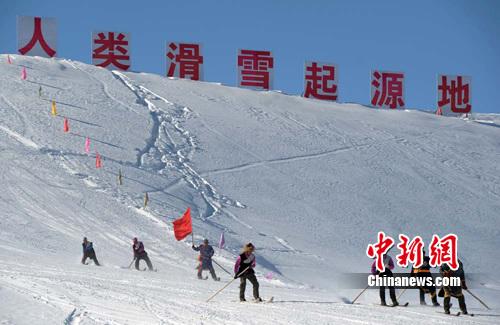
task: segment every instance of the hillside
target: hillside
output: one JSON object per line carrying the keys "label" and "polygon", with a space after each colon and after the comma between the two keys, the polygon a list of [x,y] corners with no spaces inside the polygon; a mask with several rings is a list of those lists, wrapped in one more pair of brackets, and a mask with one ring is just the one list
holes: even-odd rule
{"label": "hillside", "polygon": [[[427,306],[388,310],[370,305],[379,301],[375,290],[363,296],[361,305],[346,305],[342,301],[357,294],[357,290],[340,290],[339,273],[367,271],[371,261],[365,256],[366,245],[374,241],[379,229],[395,237],[400,233],[422,236],[428,244],[433,233],[459,235],[459,254],[472,278],[472,289],[498,311],[500,307],[500,281],[495,278],[500,254],[495,248],[500,246],[500,126],[498,115],[482,115],[470,120],[441,117],[415,110],[397,111],[377,110],[353,104],[326,103],[273,92],[257,92],[212,83],[170,79],[151,74],[113,72],[78,62],[14,56],[13,64],[6,64],[6,55],[0,55],[0,178],[4,187],[0,194],[0,300],[0,324],[71,324],[263,324],[400,323],[411,318],[413,323],[444,322],[450,319]],[[191,241],[176,242],[172,234],[171,221],[178,217],[191,206],[196,242],[206,237],[215,243],[224,230],[227,248],[216,253],[216,259],[229,270],[243,243],[251,241],[257,246],[259,280],[263,297],[275,296],[275,305],[239,305],[236,282],[208,305],[203,301],[224,284],[195,280],[196,253],[191,250]],[[125,270],[132,257],[131,240],[135,235],[144,242],[158,273]],[[103,268],[80,265],[82,236],[92,239]],[[470,297],[466,297],[471,310],[481,312],[481,306]],[[95,169],[95,151],[103,157],[103,169]],[[404,300],[417,303],[418,293],[407,292]],[[50,102],[55,99],[59,116],[50,116]],[[84,153],[85,137],[91,140],[91,155]],[[63,133],[63,117],[70,121],[70,133]],[[496,318],[476,317],[473,321],[486,324]],[[146,210],[141,206],[146,191],[151,199]],[[241,319],[241,312],[250,309],[252,319]],[[20,80],[22,66],[27,70],[28,80]],[[232,278],[216,268],[223,281]],[[119,169],[123,175],[123,186],[117,183]],[[272,271],[273,280],[262,277]]]}

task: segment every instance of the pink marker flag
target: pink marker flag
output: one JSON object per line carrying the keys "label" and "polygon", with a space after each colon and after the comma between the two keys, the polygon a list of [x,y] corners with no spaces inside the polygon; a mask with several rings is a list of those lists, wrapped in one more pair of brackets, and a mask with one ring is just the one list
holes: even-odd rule
{"label": "pink marker flag", "polygon": [[23,67],[21,75],[21,79],[24,80],[28,79],[27,78],[27,72],[25,67]]}
{"label": "pink marker flag", "polygon": [[219,244],[219,249],[223,249],[225,243],[224,232],[222,232],[220,237]]}
{"label": "pink marker flag", "polygon": [[266,274],[265,277],[266,279],[271,280],[273,279],[273,274],[274,273],[270,272]]}
{"label": "pink marker flag", "polygon": [[10,55],[8,55],[7,60],[8,64],[12,64],[12,59],[11,61]]}
{"label": "pink marker flag", "polygon": [[86,137],[85,144],[85,151],[87,154],[90,153],[90,141],[89,137]]}

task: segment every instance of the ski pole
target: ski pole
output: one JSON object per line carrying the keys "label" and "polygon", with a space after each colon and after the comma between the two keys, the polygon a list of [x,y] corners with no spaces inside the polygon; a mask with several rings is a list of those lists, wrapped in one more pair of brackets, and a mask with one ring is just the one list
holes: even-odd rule
{"label": "ski pole", "polygon": [[407,289],[405,287],[400,293],[397,298],[398,302],[399,300],[404,293]]}
{"label": "ski pole", "polygon": [[213,259],[211,260],[224,271],[229,274],[232,274],[228,271]]}
{"label": "ski pole", "polygon": [[359,297],[370,287],[368,286],[362,290],[355,298],[352,302],[351,304],[354,304]]}
{"label": "ski pole", "polygon": [[473,297],[477,300],[484,306],[489,310],[491,310],[483,301],[476,296],[470,291],[468,290],[470,289],[465,289],[465,291],[466,291]]}
{"label": "ski pole", "polygon": [[211,300],[217,295],[221,292],[233,282],[240,276],[250,268],[250,266],[249,266],[246,268],[241,272],[233,279],[230,281],[222,288],[214,294],[209,298],[205,301],[208,303]]}
{"label": "ski pole", "polygon": [[129,270],[130,268],[135,260],[136,260],[136,257],[135,256],[129,265],[128,268]]}

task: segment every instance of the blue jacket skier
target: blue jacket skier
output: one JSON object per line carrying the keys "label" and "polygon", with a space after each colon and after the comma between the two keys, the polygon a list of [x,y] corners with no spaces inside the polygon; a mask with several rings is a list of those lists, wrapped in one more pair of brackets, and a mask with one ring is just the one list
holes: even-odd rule
{"label": "blue jacket skier", "polygon": [[199,279],[203,279],[202,274],[202,270],[209,270],[214,281],[220,281],[220,278],[217,277],[212,263],[212,258],[214,254],[214,249],[209,243],[208,239],[204,239],[203,244],[197,247],[193,243],[192,249],[201,253],[198,258],[199,264],[197,268],[198,272],[197,275]]}

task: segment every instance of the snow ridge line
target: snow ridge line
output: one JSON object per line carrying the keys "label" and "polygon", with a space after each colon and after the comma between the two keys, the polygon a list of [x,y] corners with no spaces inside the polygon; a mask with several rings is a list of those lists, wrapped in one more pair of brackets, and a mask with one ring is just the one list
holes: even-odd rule
{"label": "snow ridge line", "polygon": [[213,170],[205,171],[200,174],[204,175],[214,175],[233,172],[243,171],[252,168],[269,165],[286,163],[304,160],[319,158],[359,148],[370,146],[370,144],[363,144],[355,146],[347,146],[325,151],[317,153],[301,155],[296,156],[279,158],[248,163],[226,168]]}
{"label": "snow ridge line", "polygon": [[[131,91],[135,93],[141,103],[149,109],[154,123],[154,129],[147,146],[142,152],[139,162],[139,167],[144,167],[148,160],[154,157],[155,153],[160,153],[161,168],[157,171],[161,173],[168,169],[174,169],[180,172],[187,183],[200,194],[207,206],[207,211],[201,216],[204,221],[222,213],[222,208],[229,206],[240,208],[246,208],[243,204],[226,196],[219,194],[215,188],[193,168],[188,163],[197,149],[196,138],[183,128],[182,123],[192,115],[192,111],[187,107],[175,104],[155,93],[142,85],[135,84],[125,75],[116,71],[112,71],[113,75],[123,82]],[[161,101],[168,105],[169,109],[164,109],[155,105],[153,101]],[[237,218],[227,211],[223,212],[233,218]]]}

